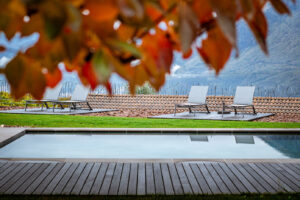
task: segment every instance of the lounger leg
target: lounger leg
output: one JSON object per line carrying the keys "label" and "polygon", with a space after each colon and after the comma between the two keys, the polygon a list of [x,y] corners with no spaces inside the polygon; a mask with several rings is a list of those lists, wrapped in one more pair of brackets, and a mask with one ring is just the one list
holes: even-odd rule
{"label": "lounger leg", "polygon": [[174,107],[174,117],[176,114],[176,104]]}
{"label": "lounger leg", "polygon": [[256,115],[257,114],[255,109],[253,104],[252,106],[254,115]]}
{"label": "lounger leg", "polygon": [[55,109],[55,103],[53,103],[53,113]]}
{"label": "lounger leg", "polygon": [[235,116],[237,114],[237,110],[236,107],[232,107],[234,108]]}
{"label": "lounger leg", "polygon": [[192,111],[191,107],[187,108],[189,109],[189,113],[192,113]]}
{"label": "lounger leg", "polygon": [[205,105],[207,112],[208,115],[210,112],[207,105]]}
{"label": "lounger leg", "polygon": [[49,107],[46,101],[45,103],[44,103],[47,109],[49,109]]}
{"label": "lounger leg", "polygon": [[89,108],[89,110],[93,110],[89,103],[90,102],[86,102]]}
{"label": "lounger leg", "polygon": [[27,109],[27,100],[25,103],[25,112]]}

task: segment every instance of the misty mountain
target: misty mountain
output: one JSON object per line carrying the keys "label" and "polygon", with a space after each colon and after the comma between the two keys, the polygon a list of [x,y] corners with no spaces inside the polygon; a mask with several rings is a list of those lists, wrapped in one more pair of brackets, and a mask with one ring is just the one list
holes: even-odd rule
{"label": "misty mountain", "polygon": [[295,6],[291,6],[292,16],[283,16],[276,13],[271,6],[266,6],[265,13],[268,20],[269,28],[268,40],[269,56],[266,56],[261,50],[255,40],[247,25],[242,21],[237,24],[238,36],[238,45],[240,52],[239,58],[235,58],[235,51],[232,55],[231,58],[219,75],[216,78],[214,71],[209,70],[195,50],[194,54],[187,60],[183,60],[180,54],[176,54],[173,65],[179,65],[178,69],[168,78],[168,84],[174,84],[174,82],[180,82],[189,87],[194,84],[202,84],[215,85],[219,87],[230,87],[234,88],[238,85],[252,85],[269,88],[273,87],[289,88],[293,88],[295,94],[300,97],[300,13],[300,9]]}

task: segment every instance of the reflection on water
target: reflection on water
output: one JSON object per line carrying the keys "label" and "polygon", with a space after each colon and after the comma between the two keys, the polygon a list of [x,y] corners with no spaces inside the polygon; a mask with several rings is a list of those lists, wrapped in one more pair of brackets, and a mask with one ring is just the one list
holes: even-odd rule
{"label": "reflection on water", "polygon": [[119,158],[172,159],[195,159],[199,158],[208,159],[229,158],[227,159],[242,158],[262,159],[267,158],[300,158],[300,137],[295,135],[240,135],[179,135],[104,135],[78,134],[74,135],[66,134],[40,134],[27,134],[0,149],[0,158]]}

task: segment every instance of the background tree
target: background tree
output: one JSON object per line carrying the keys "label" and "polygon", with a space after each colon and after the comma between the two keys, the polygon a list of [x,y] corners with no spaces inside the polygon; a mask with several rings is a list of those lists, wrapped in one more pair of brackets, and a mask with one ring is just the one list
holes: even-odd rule
{"label": "background tree", "polygon": [[[5,75],[11,87],[11,93],[16,98],[20,98],[29,92],[35,99],[41,99],[46,87],[55,87],[61,80],[62,74],[58,67],[59,62],[63,62],[68,71],[77,71],[82,83],[94,89],[100,84],[104,85],[111,94],[111,87],[109,81],[111,74],[115,72],[124,79],[128,81],[131,93],[135,91],[136,85],[143,85],[147,80],[157,91],[164,84],[166,73],[170,73],[174,50],[181,51],[183,58],[188,58],[192,53],[192,46],[198,37],[205,34],[206,38],[195,48],[207,65],[218,73],[222,69],[229,58],[233,48],[238,56],[238,48],[236,42],[236,22],[242,19],[246,21],[262,50],[267,54],[268,52],[266,41],[268,29],[267,22],[263,12],[264,5],[269,2],[279,14],[290,14],[289,8],[280,0],[143,0],[9,0],[0,0],[0,28],[10,40],[19,31],[23,37],[36,32],[40,33],[38,42],[24,53],[18,53],[16,57],[9,62],[5,68],[0,69],[0,73]],[[6,48],[0,47],[0,51]]]}

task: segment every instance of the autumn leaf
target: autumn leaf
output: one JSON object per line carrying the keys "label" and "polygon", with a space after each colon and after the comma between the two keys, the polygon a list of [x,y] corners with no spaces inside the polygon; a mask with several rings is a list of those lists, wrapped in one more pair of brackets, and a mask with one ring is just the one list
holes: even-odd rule
{"label": "autumn leaf", "polygon": [[235,23],[237,11],[237,7],[236,2],[235,0],[229,0],[231,1],[225,0],[210,0],[211,5],[217,16],[216,18],[219,25],[219,26],[228,40],[232,45],[232,46],[236,47],[236,30]]}
{"label": "autumn leaf", "polygon": [[194,41],[197,35],[197,31],[200,27],[200,25],[198,19],[196,15],[189,5],[184,1],[180,1],[179,10],[179,32],[181,48],[181,49],[184,55],[185,54],[189,51],[190,51],[191,45]]}
{"label": "autumn leaf", "polygon": [[5,49],[7,48],[1,45],[0,46],[0,52],[7,50]]}
{"label": "autumn leaf", "polygon": [[193,2],[193,6],[192,8],[196,14],[198,18],[198,21],[202,24],[207,22],[211,20],[213,17],[212,13],[213,11],[209,1],[207,0],[196,0]]}
{"label": "autumn leaf", "polygon": [[47,86],[51,87],[49,88],[54,88],[62,79],[62,74],[61,70],[57,67],[53,72],[49,71],[45,74],[46,82],[47,82]]}
{"label": "autumn leaf", "polygon": [[44,75],[42,72],[42,68],[37,61],[30,59],[23,55],[18,54],[12,61],[8,63],[5,69],[6,78],[10,84],[11,88],[11,93],[17,100],[23,96],[27,93],[31,94],[35,99],[42,99],[46,86],[46,80]]}
{"label": "autumn leaf", "polygon": [[207,65],[214,69],[215,69],[216,73],[218,74],[225,64],[229,58],[230,56],[232,47],[230,43],[224,35],[220,28],[218,26],[208,31],[208,35],[207,38],[202,41],[202,43],[201,48],[197,47],[197,49],[200,55],[203,59]]}
{"label": "autumn leaf", "polygon": [[272,5],[278,13],[283,14],[289,14],[289,15],[291,14],[287,6],[280,0],[270,0],[270,1]]}
{"label": "autumn leaf", "polygon": [[81,80],[85,85],[89,84],[90,85],[92,90],[93,90],[97,87],[98,83],[98,80],[92,65],[91,62],[86,62],[81,69],[83,70],[79,73],[79,76]]}
{"label": "autumn leaf", "polygon": [[84,8],[88,10],[89,14],[87,15],[94,20],[98,22],[109,21],[116,18],[117,15],[119,10],[115,0],[86,0],[84,6]]}

